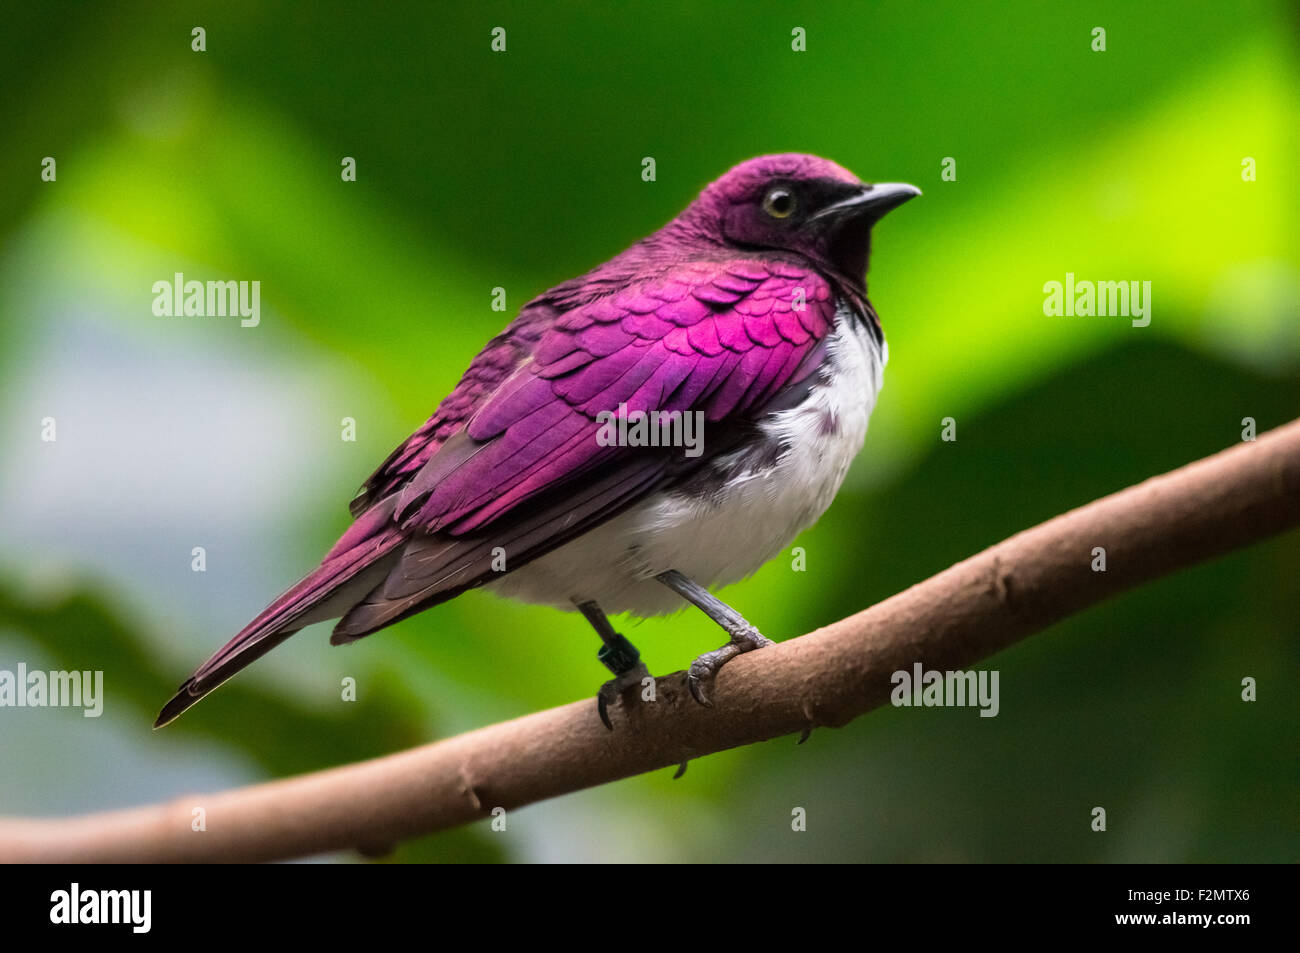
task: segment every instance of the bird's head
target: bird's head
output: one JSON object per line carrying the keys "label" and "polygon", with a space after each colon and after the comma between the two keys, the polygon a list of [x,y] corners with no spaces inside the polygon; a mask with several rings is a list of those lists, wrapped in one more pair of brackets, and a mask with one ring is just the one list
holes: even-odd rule
{"label": "bird's head", "polygon": [[776,249],[795,252],[860,284],[865,275],[872,225],[888,212],[921,193],[912,185],[894,183],[866,184],[838,164],[812,155],[792,153],[753,158],[736,166],[707,187],[679,219],[694,231],[731,247],[742,249]]}

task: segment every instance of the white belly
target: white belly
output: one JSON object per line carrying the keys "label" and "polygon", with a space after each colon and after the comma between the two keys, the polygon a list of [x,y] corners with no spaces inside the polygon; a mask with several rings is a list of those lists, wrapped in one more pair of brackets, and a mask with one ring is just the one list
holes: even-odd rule
{"label": "white belly", "polygon": [[887,356],[855,319],[840,311],[829,343],[827,360],[833,370],[825,384],[814,387],[804,404],[772,414],[760,424],[763,430],[786,447],[774,463],[743,473],[712,499],[675,491],[659,492],[579,538],[486,586],[498,595],[572,610],[575,602],[594,601],[608,613],[630,612],[643,617],[673,612],[687,603],[653,577],[672,568],[707,586],[722,586],[744,579],[782,551],[802,531],[812,525],[830,505],[863,441]]}

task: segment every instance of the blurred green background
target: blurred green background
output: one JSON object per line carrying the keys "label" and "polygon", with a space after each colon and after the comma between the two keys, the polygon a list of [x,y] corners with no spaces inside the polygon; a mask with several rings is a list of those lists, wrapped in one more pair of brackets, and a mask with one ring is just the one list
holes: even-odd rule
{"label": "blurred green background", "polygon": [[[149,731],[155,711],[192,668],[312,564],[348,524],[346,501],[375,464],[429,414],[480,346],[510,317],[490,310],[491,288],[505,287],[511,314],[531,296],[602,261],[676,214],[704,184],[744,157],[775,151],[818,152],[871,180],[910,180],[926,193],[878,227],[869,286],[890,340],[891,360],[865,449],[829,514],[802,538],[807,571],[779,558],[725,595],[773,638],[792,637],[873,603],[1022,528],[1240,440],[1244,416],[1266,431],[1300,411],[1300,293],[1297,20],[1292,3],[964,3],[306,4],[30,3],[8,7],[0,52],[0,568],[0,667],[103,669],[108,700],[97,721],[72,710],[0,710],[0,813],[59,814],[121,806],[340,764],[592,695],[606,675],[581,618],[472,593],[347,649],[329,648],[325,624],[298,635],[164,732]],[[1299,537],[1293,533],[1097,607],[986,662],[1001,672],[1001,714],[982,720],[973,709],[885,709],[796,748],[791,737],[700,760],[676,783],[663,771],[514,812],[504,834],[480,826],[403,845],[393,860],[1292,861],[1300,858]],[[151,284],[180,271],[195,279],[260,280],[262,322],[153,316]],[[1043,283],[1078,278],[1152,281],[1152,322],[1043,316]],[[695,612],[664,620],[618,620],[657,673],[676,670],[719,640],[711,623]],[[1242,677],[1259,679],[1259,701],[1240,701]],[[358,679],[359,701],[340,701],[342,677]],[[356,157],[357,182],[340,181],[341,157]],[[940,442],[941,418],[957,419],[957,442]],[[1108,809],[1108,832],[1089,829],[1095,805]],[[807,832],[790,831],[793,807],[808,809]],[[507,53],[489,50],[495,26],[507,29]],[[57,181],[40,181],[42,157],[57,159]],[[194,546],[206,547],[207,572],[190,570]],[[39,439],[45,416],[57,419],[57,442]],[[357,441],[340,440],[342,418],[356,418]],[[207,52],[191,51],[192,27],[205,28]],[[807,52],[791,51],[792,28],[806,29]],[[644,156],[656,158],[657,181],[641,181]],[[943,158],[956,159],[956,181],[941,180]]]}

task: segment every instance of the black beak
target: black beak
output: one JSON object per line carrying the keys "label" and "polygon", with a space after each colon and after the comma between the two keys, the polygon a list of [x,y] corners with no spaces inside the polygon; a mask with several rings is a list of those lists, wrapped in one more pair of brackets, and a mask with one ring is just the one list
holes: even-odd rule
{"label": "black beak", "polygon": [[914,186],[904,183],[881,183],[865,186],[856,194],[826,207],[809,219],[810,223],[828,220],[860,221],[872,224],[887,213],[922,193]]}

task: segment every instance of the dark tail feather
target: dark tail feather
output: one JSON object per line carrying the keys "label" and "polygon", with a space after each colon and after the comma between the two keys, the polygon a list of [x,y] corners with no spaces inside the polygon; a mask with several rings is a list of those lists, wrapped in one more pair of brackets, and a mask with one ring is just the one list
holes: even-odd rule
{"label": "dark tail feather", "polygon": [[386,502],[376,506],[357,521],[333,548],[319,567],[279,597],[187,679],[160,713],[154,727],[159,728],[173,720],[235,674],[264,655],[306,625],[319,620],[312,614],[328,608],[331,595],[346,596],[346,585],[370,569],[382,573],[385,568],[380,564],[403,540],[402,532],[390,521],[394,503]]}
{"label": "dark tail feather", "polygon": [[157,729],[167,725],[238,672],[296,633],[299,629],[289,629],[267,635],[205,674],[201,681],[195,677],[189,678],[163,707],[153,727]]}

